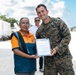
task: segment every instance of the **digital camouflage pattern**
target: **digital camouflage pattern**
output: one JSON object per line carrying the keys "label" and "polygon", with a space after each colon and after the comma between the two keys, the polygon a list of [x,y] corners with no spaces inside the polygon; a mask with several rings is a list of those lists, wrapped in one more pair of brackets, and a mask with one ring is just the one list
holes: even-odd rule
{"label": "digital camouflage pattern", "polygon": [[48,56],[44,57],[44,75],[58,75],[58,71],[60,74],[61,75],[75,75],[72,67],[73,66],[72,61],[72,56],[69,50],[68,46],[71,39],[70,31],[69,30],[67,26],[64,21],[59,18],[50,18],[50,22],[46,24],[42,23],[40,27],[38,29],[36,33],[36,37],[39,38],[49,38],[50,42],[50,45],[52,49],[55,48],[56,48],[57,52],[54,56]]}

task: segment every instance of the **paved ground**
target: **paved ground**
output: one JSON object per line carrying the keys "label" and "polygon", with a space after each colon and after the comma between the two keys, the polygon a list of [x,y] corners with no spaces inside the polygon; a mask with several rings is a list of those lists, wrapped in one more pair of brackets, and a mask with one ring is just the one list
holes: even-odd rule
{"label": "paved ground", "polygon": [[[14,69],[13,62],[13,52],[11,50],[11,46],[9,40],[7,45],[7,42],[0,42],[0,75],[15,75],[14,72],[13,67]],[[38,62],[38,58],[37,60],[37,71],[35,75],[43,75],[43,73],[39,72],[38,66],[39,68]],[[73,60],[73,66],[76,73],[76,60]],[[9,48],[9,46],[10,46],[10,47]]]}
{"label": "paved ground", "polygon": [[[0,75],[15,75],[14,72],[13,67],[14,69],[13,62],[13,52],[11,50],[11,46],[10,41],[6,41],[2,42],[0,40]],[[43,75],[43,73],[39,72],[38,66],[39,68],[38,62],[38,58],[37,60],[37,68],[36,75]]]}
{"label": "paved ground", "polygon": [[[11,50],[9,49],[0,49],[0,75],[15,75],[14,72],[13,67],[14,69],[13,62],[13,54]],[[42,75],[44,73],[39,72],[38,68],[36,74],[37,75]],[[37,62],[38,64],[38,60],[37,58]],[[38,65],[36,66],[38,67]]]}

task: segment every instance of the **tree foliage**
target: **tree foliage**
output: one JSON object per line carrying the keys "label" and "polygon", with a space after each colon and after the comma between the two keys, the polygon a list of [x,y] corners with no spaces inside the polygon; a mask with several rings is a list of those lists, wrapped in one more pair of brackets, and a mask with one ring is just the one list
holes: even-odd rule
{"label": "tree foliage", "polygon": [[1,15],[0,18],[2,20],[7,21],[6,15]]}
{"label": "tree foliage", "polygon": [[14,25],[15,22],[18,26],[18,20],[17,20],[14,18],[7,18],[6,15],[1,15],[0,18],[2,20],[10,23],[12,28]]}
{"label": "tree foliage", "polygon": [[13,27],[15,22],[18,26],[18,20],[17,20],[13,18],[10,18],[6,21],[8,22],[12,25],[10,26]]}

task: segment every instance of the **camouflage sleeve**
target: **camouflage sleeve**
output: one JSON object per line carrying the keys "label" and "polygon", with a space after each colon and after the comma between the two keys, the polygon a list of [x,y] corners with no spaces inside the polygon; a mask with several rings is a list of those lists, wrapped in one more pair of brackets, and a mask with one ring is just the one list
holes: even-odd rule
{"label": "camouflage sleeve", "polygon": [[61,55],[66,51],[64,50],[68,49],[68,45],[71,39],[71,37],[69,29],[67,26],[64,21],[60,20],[58,26],[59,24],[59,28],[62,40],[61,41],[56,47],[56,49],[59,55]]}

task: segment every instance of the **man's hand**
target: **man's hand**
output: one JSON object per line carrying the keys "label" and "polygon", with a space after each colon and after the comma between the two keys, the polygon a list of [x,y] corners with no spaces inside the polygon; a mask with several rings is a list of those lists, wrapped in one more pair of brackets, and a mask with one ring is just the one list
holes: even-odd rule
{"label": "man's hand", "polygon": [[56,49],[54,47],[51,52],[51,56],[54,56],[52,55],[56,54]]}

